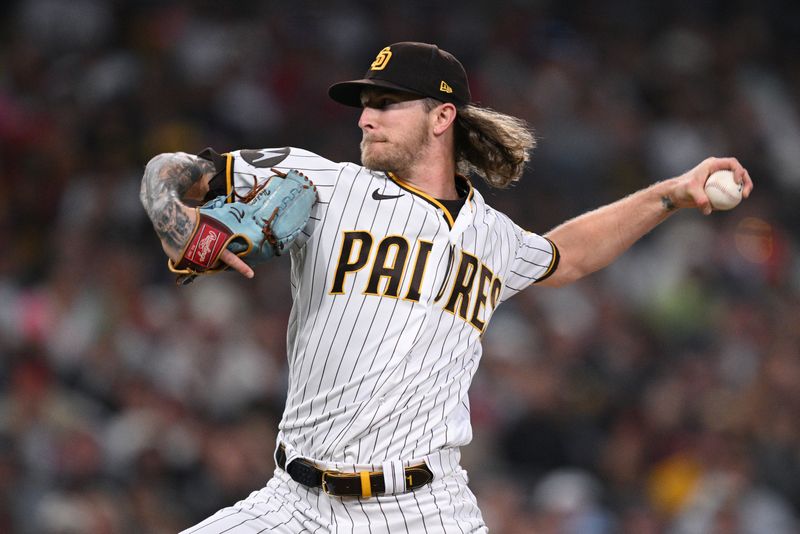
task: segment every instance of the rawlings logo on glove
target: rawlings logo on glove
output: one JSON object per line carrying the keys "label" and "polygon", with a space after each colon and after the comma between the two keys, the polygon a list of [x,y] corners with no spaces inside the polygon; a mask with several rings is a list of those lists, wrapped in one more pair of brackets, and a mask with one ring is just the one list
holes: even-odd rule
{"label": "rawlings logo on glove", "polygon": [[226,247],[251,266],[281,254],[284,249],[292,243],[306,225],[316,198],[316,188],[306,176],[295,170],[284,173],[272,169],[275,174],[262,184],[255,186],[245,197],[233,193],[237,201],[228,203],[228,196],[220,196],[197,209],[197,223],[175,266],[171,260],[167,263],[171,271],[178,274],[177,284],[188,284],[198,275],[220,272],[228,267],[224,264],[218,265],[221,253]]}
{"label": "rawlings logo on glove", "polygon": [[[212,248],[215,243],[219,242],[219,238],[220,234],[211,230],[201,239],[199,244],[198,261],[202,264],[209,253],[212,252]],[[186,256],[193,260],[192,255],[187,252]]]}
{"label": "rawlings logo on glove", "polygon": [[224,233],[212,229],[210,225],[205,222],[201,222],[198,226],[188,246],[184,252],[183,257],[186,261],[209,269],[214,263],[207,260],[207,258],[216,259],[220,254],[226,243],[220,239]]}

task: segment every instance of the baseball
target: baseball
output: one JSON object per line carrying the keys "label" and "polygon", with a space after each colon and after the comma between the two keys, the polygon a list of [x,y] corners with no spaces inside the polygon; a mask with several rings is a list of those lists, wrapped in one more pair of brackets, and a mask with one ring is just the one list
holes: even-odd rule
{"label": "baseball", "polygon": [[711,207],[715,210],[729,210],[735,207],[741,202],[743,185],[735,182],[733,172],[729,170],[718,170],[711,174],[705,182],[704,190],[710,201]]}

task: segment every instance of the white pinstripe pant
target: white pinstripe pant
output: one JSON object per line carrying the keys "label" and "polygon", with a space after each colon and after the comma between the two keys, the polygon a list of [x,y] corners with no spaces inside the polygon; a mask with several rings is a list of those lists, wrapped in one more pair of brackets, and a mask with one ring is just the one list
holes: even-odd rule
{"label": "white pinstripe pant", "polygon": [[460,534],[488,532],[474,496],[467,486],[467,474],[458,466],[455,471],[440,476],[433,467],[434,478],[431,483],[414,491],[395,495],[374,496],[368,499],[353,497],[330,497],[317,488],[308,488],[295,482],[285,471],[277,468],[273,477],[264,488],[251,494],[248,498],[220,511],[198,524],[185,530],[180,534],[235,534],[276,533],[297,534],[301,533],[332,534],[357,533]]}

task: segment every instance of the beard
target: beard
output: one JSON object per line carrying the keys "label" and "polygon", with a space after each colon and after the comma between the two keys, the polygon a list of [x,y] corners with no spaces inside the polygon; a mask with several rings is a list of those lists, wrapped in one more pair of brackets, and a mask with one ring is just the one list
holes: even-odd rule
{"label": "beard", "polygon": [[390,142],[384,138],[377,136],[364,135],[360,144],[362,165],[372,170],[384,172],[394,172],[401,176],[418,160],[427,147],[429,142],[426,129],[420,128],[413,133],[396,141]]}

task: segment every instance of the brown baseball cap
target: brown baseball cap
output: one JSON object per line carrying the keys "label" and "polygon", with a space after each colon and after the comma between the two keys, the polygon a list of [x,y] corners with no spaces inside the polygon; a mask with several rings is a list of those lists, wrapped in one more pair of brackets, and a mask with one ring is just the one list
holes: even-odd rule
{"label": "brown baseball cap", "polygon": [[466,72],[460,62],[450,53],[440,49],[436,45],[417,42],[399,42],[381,49],[363,79],[340,82],[330,86],[328,93],[333,100],[348,106],[361,107],[360,92],[366,87],[379,87],[412,93],[461,106],[469,104],[471,97]]}

